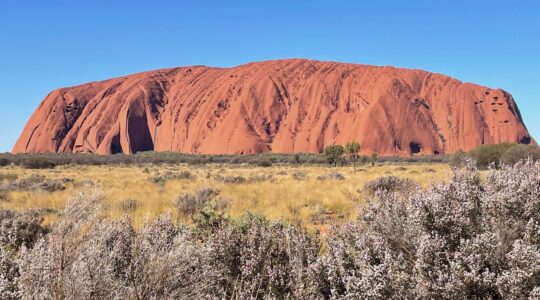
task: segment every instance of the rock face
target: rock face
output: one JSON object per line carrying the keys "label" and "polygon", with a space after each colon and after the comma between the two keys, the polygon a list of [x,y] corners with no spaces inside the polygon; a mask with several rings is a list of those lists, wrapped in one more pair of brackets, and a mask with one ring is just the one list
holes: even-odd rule
{"label": "rock face", "polygon": [[158,70],[55,90],[48,95],[32,116],[13,149],[13,153],[59,152],[89,152],[101,154],[130,153],[147,150],[215,154],[223,153],[234,154],[265,152],[320,152],[327,145],[359,141],[365,154],[396,155],[437,154],[450,153],[459,149],[468,150],[482,144],[506,142],[528,143],[533,142],[523,122],[518,109],[511,95],[505,91],[462,82],[443,75],[417,70],[295,59],[252,63],[232,68],[216,68],[197,66]]}

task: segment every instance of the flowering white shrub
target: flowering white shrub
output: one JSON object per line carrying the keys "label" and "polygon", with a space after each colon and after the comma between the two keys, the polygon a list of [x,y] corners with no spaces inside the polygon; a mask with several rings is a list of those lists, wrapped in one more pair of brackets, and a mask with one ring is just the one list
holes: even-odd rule
{"label": "flowering white shrub", "polygon": [[503,166],[498,170],[491,170],[483,181],[471,162],[462,169],[455,169],[450,183],[434,185],[425,191],[418,190],[409,197],[398,193],[378,192],[374,202],[365,210],[359,223],[335,229],[333,235],[328,238],[329,251],[320,258],[319,265],[326,275],[320,285],[326,298],[379,299],[536,299],[540,294],[540,163],[520,162],[513,167]]}
{"label": "flowering white shrub", "polygon": [[18,265],[16,264],[14,255],[13,251],[8,250],[3,247],[0,247],[0,293],[1,299],[7,299],[5,300],[15,299],[19,299],[20,295],[19,289],[18,285],[19,273]]}
{"label": "flowering white shrub", "polygon": [[130,219],[115,221],[100,218],[102,194],[94,190],[84,191],[70,200],[60,218],[49,232],[39,225],[40,219],[33,213],[0,212],[0,299],[540,299],[540,162],[528,161],[491,170],[483,180],[471,162],[454,172],[449,183],[434,185],[425,190],[415,187],[409,191],[378,190],[357,221],[335,227],[325,237],[309,233],[295,226],[272,222],[251,215],[236,221],[205,209],[201,212],[194,227],[176,224],[166,215],[158,217],[135,230]]}

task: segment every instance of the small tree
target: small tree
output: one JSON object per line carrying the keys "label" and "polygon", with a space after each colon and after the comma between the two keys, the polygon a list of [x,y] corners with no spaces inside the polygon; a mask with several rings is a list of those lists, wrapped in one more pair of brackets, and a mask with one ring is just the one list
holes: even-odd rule
{"label": "small tree", "polygon": [[294,161],[296,164],[300,164],[301,163],[301,159],[299,154],[295,154],[294,157]]}
{"label": "small tree", "polygon": [[353,168],[354,172],[356,172],[356,168],[355,164],[358,159],[360,150],[360,144],[355,141],[351,141],[353,142],[346,143],[345,146],[345,152],[347,156],[347,157],[353,164]]}
{"label": "small tree", "polygon": [[372,168],[373,166],[374,168],[376,161],[377,163],[378,157],[377,153],[373,153],[371,157],[371,162]]}
{"label": "small tree", "polygon": [[329,164],[336,166],[339,161],[341,161],[345,151],[344,147],[341,145],[330,145],[325,148],[323,153],[325,157]]}

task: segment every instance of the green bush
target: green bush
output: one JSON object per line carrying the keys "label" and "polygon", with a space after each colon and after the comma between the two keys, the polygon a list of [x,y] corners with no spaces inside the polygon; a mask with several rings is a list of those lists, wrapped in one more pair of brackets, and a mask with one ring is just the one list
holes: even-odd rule
{"label": "green bush", "polygon": [[461,167],[466,165],[468,157],[469,159],[470,157],[470,155],[462,150],[460,149],[453,154],[451,155],[449,163],[451,167]]}
{"label": "green bush", "polygon": [[262,161],[258,161],[257,164],[260,167],[270,167],[272,166],[272,162],[269,160],[260,160]]}
{"label": "green bush", "polygon": [[500,144],[484,145],[480,146],[469,152],[469,155],[477,162],[477,166],[481,168],[486,168],[493,163],[497,168],[500,164],[500,160],[502,155],[508,150],[517,145],[510,143],[502,143]]}
{"label": "green bush", "polygon": [[325,158],[328,163],[335,166],[338,162],[342,162],[345,151],[344,147],[341,145],[330,145],[325,148],[323,153]]}
{"label": "green bush", "polygon": [[0,167],[7,166],[11,163],[10,162],[7,158],[0,158]]}
{"label": "green bush", "polygon": [[477,166],[481,168],[486,168],[492,164],[498,167],[502,164],[513,165],[522,160],[531,159],[535,161],[540,159],[540,151],[537,145],[528,145],[509,143],[504,143],[500,144],[483,145],[476,148],[467,153],[460,151],[456,152],[451,158],[450,163],[453,166],[463,166],[468,156],[477,162]]}
{"label": "green bush", "polygon": [[377,191],[388,192],[405,192],[412,191],[416,185],[416,183],[410,179],[397,177],[398,176],[383,176],[368,182],[364,186],[364,191],[371,195],[375,195]]}
{"label": "green bush", "polygon": [[22,162],[22,166],[27,169],[47,169],[54,168],[55,166],[56,165],[44,157],[38,156],[31,156]]}
{"label": "green bush", "polygon": [[215,175],[214,178],[216,181],[228,184],[239,184],[244,183],[246,182],[246,178],[242,176],[224,176],[217,174],[219,175]]}
{"label": "green bush", "polygon": [[168,171],[163,174],[159,173],[155,175],[150,177],[149,180],[153,183],[161,185],[164,185],[167,181],[172,180],[195,180],[197,177],[193,174],[186,170],[184,170],[177,173],[175,173]]}
{"label": "green bush", "polygon": [[[0,159],[12,164],[20,166],[24,166],[28,160],[34,157],[40,157],[46,160],[52,165],[56,166],[69,165],[135,165],[139,167],[151,164],[157,165],[166,164],[187,164],[194,165],[211,163],[220,164],[243,164],[245,163],[254,164],[258,161],[267,160],[274,164],[298,164],[302,163],[311,164],[323,164],[328,162],[323,153],[299,153],[291,154],[269,153],[245,154],[227,154],[210,156],[206,155],[166,152],[140,152],[133,155],[116,154],[114,155],[102,155],[75,153],[18,154],[0,153]],[[377,161],[384,162],[392,162],[407,163],[422,162],[429,163],[446,161],[447,156],[437,155],[435,156],[425,156],[403,157],[395,156],[379,157]],[[367,163],[371,161],[371,157],[358,156],[358,162],[363,163]],[[337,163],[344,163],[344,158],[342,155],[337,161]]]}
{"label": "green bush", "polygon": [[179,213],[185,216],[189,216],[193,215],[201,210],[205,207],[210,204],[210,202],[216,200],[220,193],[220,189],[208,188],[201,188],[194,194],[189,193],[185,194],[179,196],[175,199],[174,204],[177,209]]}
{"label": "green bush", "polygon": [[501,155],[500,160],[503,163],[509,165],[513,165],[521,160],[525,160],[530,159],[534,161],[540,160],[540,150],[537,146],[533,145],[525,145],[519,144],[512,147],[507,150]]}

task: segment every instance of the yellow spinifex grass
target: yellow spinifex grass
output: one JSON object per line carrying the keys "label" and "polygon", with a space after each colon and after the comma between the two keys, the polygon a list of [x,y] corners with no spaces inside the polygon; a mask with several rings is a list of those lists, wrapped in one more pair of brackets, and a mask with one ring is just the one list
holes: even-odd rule
{"label": "yellow spinifex grass", "polygon": [[[100,188],[105,196],[105,212],[108,217],[119,218],[127,214],[132,218],[136,226],[161,213],[169,212],[175,217],[189,222],[189,218],[177,215],[174,205],[174,199],[180,194],[193,192],[202,187],[220,188],[222,197],[231,201],[226,213],[233,217],[239,217],[248,211],[262,215],[272,220],[283,220],[310,226],[322,227],[326,224],[347,221],[357,217],[358,208],[365,204],[366,196],[362,189],[365,183],[382,176],[392,175],[411,179],[425,186],[434,181],[448,180],[451,173],[449,165],[436,163],[424,164],[380,164],[374,167],[367,165],[357,167],[357,171],[353,172],[352,166],[334,167],[311,165],[276,165],[266,168],[247,165],[217,165],[213,164],[200,166],[178,165],[108,166],[62,166],[55,169],[39,170],[28,170],[13,166],[0,168],[0,174],[10,173],[22,178],[32,175],[41,175],[49,179],[73,178],[76,182],[66,184],[67,190],[49,193],[44,191],[14,191],[9,193],[9,201],[0,203],[0,207],[17,210],[26,210],[34,208],[46,208],[58,211],[62,210],[69,195],[91,183]],[[187,170],[197,177],[193,180],[183,179],[166,181],[163,185],[151,182],[150,177],[167,172],[178,172]],[[254,176],[271,175],[271,180],[240,183],[223,183],[215,179],[215,175],[228,176],[242,176],[247,179]],[[334,172],[344,174],[345,180],[317,180],[318,176]],[[122,204],[128,199],[137,200],[138,205],[134,210],[126,211]],[[294,179],[292,173],[304,173],[306,177],[302,180]],[[54,222],[55,213],[46,216],[46,222]]]}

